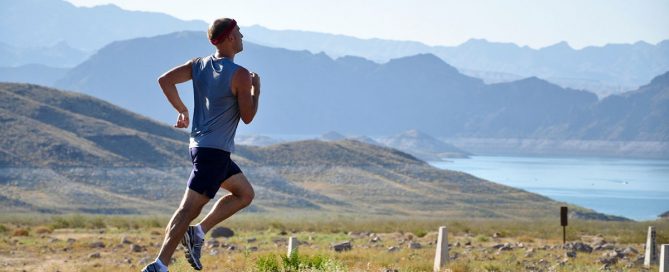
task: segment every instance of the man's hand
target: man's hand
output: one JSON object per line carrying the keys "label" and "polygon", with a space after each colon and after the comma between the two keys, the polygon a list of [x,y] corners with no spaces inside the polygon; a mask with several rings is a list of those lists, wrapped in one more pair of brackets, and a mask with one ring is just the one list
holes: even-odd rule
{"label": "man's hand", "polygon": [[[257,73],[253,72],[250,73],[251,77],[252,84],[254,91],[259,91],[260,87],[260,77]],[[253,94],[256,95],[255,93]]]}
{"label": "man's hand", "polygon": [[176,128],[187,128],[189,125],[189,115],[188,110],[183,110],[185,111],[180,112],[176,123],[174,126]]}

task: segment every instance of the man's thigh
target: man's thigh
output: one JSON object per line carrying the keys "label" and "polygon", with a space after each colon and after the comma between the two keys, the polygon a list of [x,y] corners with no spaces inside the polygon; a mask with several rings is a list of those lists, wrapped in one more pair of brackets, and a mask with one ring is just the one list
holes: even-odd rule
{"label": "man's thigh", "polygon": [[182,200],[181,207],[187,209],[191,211],[197,211],[211,200],[205,195],[199,193],[187,187]]}
{"label": "man's thigh", "polygon": [[221,184],[221,188],[225,189],[234,195],[244,195],[253,194],[253,189],[251,185],[248,180],[243,173],[239,173],[232,176],[227,179]]}

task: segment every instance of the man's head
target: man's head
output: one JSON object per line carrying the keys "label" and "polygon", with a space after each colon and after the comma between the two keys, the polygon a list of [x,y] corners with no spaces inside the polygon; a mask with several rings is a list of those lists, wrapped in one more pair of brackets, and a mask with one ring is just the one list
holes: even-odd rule
{"label": "man's head", "polygon": [[235,20],[230,18],[220,18],[213,21],[209,27],[208,32],[208,37],[210,42],[215,46],[220,49],[227,48],[233,49],[235,53],[243,50],[242,40],[243,36],[240,32]]}

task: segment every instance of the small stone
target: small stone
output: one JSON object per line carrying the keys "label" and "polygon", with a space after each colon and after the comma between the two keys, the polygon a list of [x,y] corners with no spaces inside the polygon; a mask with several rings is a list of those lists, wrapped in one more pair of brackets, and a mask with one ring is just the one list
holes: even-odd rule
{"label": "small stone", "polygon": [[104,243],[100,241],[95,241],[97,242],[93,242],[89,244],[89,248],[105,248],[105,244]]}
{"label": "small stone", "polygon": [[220,242],[219,241],[215,239],[211,239],[206,242],[206,246],[209,248],[215,248],[220,246]]}
{"label": "small stone", "polygon": [[390,247],[386,250],[389,252],[395,252],[399,251],[399,247],[393,246]]}
{"label": "small stone", "polygon": [[571,258],[576,258],[577,253],[575,252],[577,251],[567,251],[565,254],[566,257]]}
{"label": "small stone", "polygon": [[621,253],[625,256],[628,256],[640,253],[634,248],[632,247],[627,246],[629,247],[624,248]]}
{"label": "small stone", "polygon": [[211,237],[216,238],[223,237],[227,238],[232,237],[234,236],[234,232],[230,229],[225,227],[215,227],[211,232]]}
{"label": "small stone", "polygon": [[497,232],[496,232],[491,236],[494,238],[501,238],[501,233]]}
{"label": "small stone", "polygon": [[612,265],[617,263],[618,262],[618,258],[616,257],[601,257],[603,258],[599,258],[599,262],[606,265]]}
{"label": "small stone", "polygon": [[591,253],[593,250],[593,248],[586,244],[581,242],[568,242],[570,243],[566,243],[563,247],[565,249],[576,251]]}
{"label": "small stone", "polygon": [[372,237],[370,241],[371,243],[375,243],[381,241],[380,237],[376,236]]}
{"label": "small stone", "polygon": [[413,249],[418,249],[422,248],[422,245],[420,243],[416,242],[411,242],[408,244],[408,248]]}
{"label": "small stone", "polygon": [[132,242],[125,236],[123,236],[121,240],[121,243],[124,244],[133,244],[133,242]]}
{"label": "small stone", "polygon": [[254,237],[249,238],[247,239],[247,243],[251,243],[256,242],[257,239]]}
{"label": "small stone", "polygon": [[94,252],[96,253],[93,253],[89,255],[88,254],[88,258],[100,258],[101,256],[102,255],[98,252]]}
{"label": "small stone", "polygon": [[145,248],[141,246],[136,244],[132,244],[131,246],[130,244],[130,248],[131,252],[136,252],[134,253],[142,252],[146,250]]}
{"label": "small stone", "polygon": [[250,247],[247,249],[252,252],[254,252],[258,251],[258,247],[254,246]]}
{"label": "small stone", "polygon": [[209,255],[214,256],[218,255],[219,254],[219,250],[217,249],[211,249],[209,253]]}
{"label": "small stone", "polygon": [[492,247],[498,249],[498,252],[511,250],[513,249],[510,243],[507,243],[503,244],[499,244]]}
{"label": "small stone", "polygon": [[347,251],[345,250],[350,250],[352,249],[352,245],[350,241],[346,241],[333,245],[332,247],[336,252]]}

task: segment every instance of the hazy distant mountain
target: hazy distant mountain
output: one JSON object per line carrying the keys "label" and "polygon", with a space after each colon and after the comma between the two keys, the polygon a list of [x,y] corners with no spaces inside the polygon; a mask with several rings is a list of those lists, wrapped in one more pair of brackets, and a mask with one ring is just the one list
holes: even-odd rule
{"label": "hazy distant mountain", "polygon": [[282,142],[282,141],[267,136],[254,134],[246,135],[241,134],[237,134],[235,138],[235,144],[238,145],[261,146],[266,146],[276,144]]}
{"label": "hazy distant mountain", "polygon": [[[185,132],[149,120],[89,96],[24,84],[0,84],[0,119],[4,122],[0,137],[0,208],[3,212],[96,213],[169,213],[177,206],[189,173]],[[424,217],[536,219],[545,217],[563,204],[535,194],[479,179],[465,173],[441,170],[400,151],[354,141],[325,142],[312,140],[261,147],[239,146],[235,159],[255,186],[256,198],[250,209],[254,211],[289,212],[312,210],[334,213],[420,216]],[[601,216],[591,211],[573,207],[576,211]]]}
{"label": "hazy distant mountain", "polygon": [[138,37],[157,35],[182,30],[206,30],[207,24],[202,21],[185,21],[160,13],[131,11],[123,10],[113,5],[96,6],[91,8],[83,7],[76,7],[68,2],[61,0],[2,0],[0,4],[0,42],[20,48],[49,47],[64,42],[76,49],[87,51],[93,51],[113,41]]}
{"label": "hazy distant mountain", "polygon": [[347,138],[343,135],[335,131],[329,131],[327,132],[322,134],[319,138],[320,140],[327,141],[338,141],[346,139]]}
{"label": "hazy distant mountain", "polygon": [[381,139],[380,142],[386,146],[404,151],[417,157],[427,161],[440,160],[446,158],[463,158],[469,156],[469,153],[454,146],[443,142],[429,135],[414,129],[403,132],[399,134]]}
{"label": "hazy distant mountain", "polygon": [[[244,51],[236,58],[237,62],[261,74],[263,79],[262,106],[252,126],[241,126],[243,133],[272,134],[314,134],[332,130],[355,135],[391,135],[414,128],[439,138],[545,139],[558,140],[639,141],[650,142],[640,154],[653,149],[667,157],[667,147],[658,149],[655,142],[667,142],[666,122],[657,122],[652,125],[638,126],[647,116],[637,114],[635,108],[647,108],[656,114],[655,121],[669,119],[662,109],[669,107],[666,100],[644,99],[648,94],[644,90],[652,87],[660,98],[669,88],[662,80],[657,80],[635,92],[600,100],[592,93],[560,87],[535,77],[505,83],[485,84],[479,79],[466,76],[434,55],[425,54],[395,59],[381,65],[358,57],[347,57],[334,60],[325,55],[267,47],[246,43]],[[183,32],[167,35],[116,42],[102,49],[88,60],[70,71],[57,85],[66,89],[80,90],[137,112],[168,123],[174,122],[175,114],[164,97],[156,82],[156,78],[168,69],[193,57],[211,54],[213,50],[200,32]],[[180,85],[182,97],[187,104],[192,104],[191,84]],[[609,107],[610,101],[620,101],[615,107]],[[480,153],[465,146],[464,150]],[[629,133],[611,133],[615,131],[629,131]]]}
{"label": "hazy distant mountain", "polygon": [[431,47],[419,42],[407,41],[400,41],[377,39],[361,39],[344,35],[338,35],[307,31],[293,30],[273,30],[257,25],[243,27],[242,31],[248,41],[266,46],[284,48],[294,50],[307,50],[315,54],[323,52],[334,58],[346,56],[358,56],[381,63],[386,62],[390,59],[430,52]]}
{"label": "hazy distant mountain", "polygon": [[17,47],[2,43],[0,43],[0,67],[9,67],[24,66],[30,64],[35,64],[59,68],[66,67],[72,67],[77,65],[86,59],[91,54],[71,47],[63,41],[51,46],[44,47],[38,46]]}
{"label": "hazy distant mountain", "polygon": [[244,27],[245,34],[249,40],[259,44],[296,50],[308,50],[313,53],[323,52],[335,58],[348,55],[359,56],[382,63],[391,59],[425,53],[432,53],[469,75],[484,78],[488,82],[498,82],[503,78],[514,79],[515,75],[523,77],[540,77],[563,86],[578,89],[588,89],[603,96],[635,89],[639,86],[648,82],[655,76],[669,70],[669,39],[654,45],[643,42],[632,44],[610,44],[603,46],[592,46],[577,50],[573,49],[565,42],[539,49],[518,46],[511,43],[503,43],[489,42],[483,39],[472,39],[458,46],[429,46],[416,42],[373,39],[360,39],[348,36],[327,34],[314,32],[289,30],[272,30],[259,26]]}
{"label": "hazy distant mountain", "polygon": [[38,84],[46,86],[53,86],[55,82],[64,76],[68,72],[69,68],[58,68],[37,64],[29,64],[16,67],[0,67],[0,82],[14,82]]}

